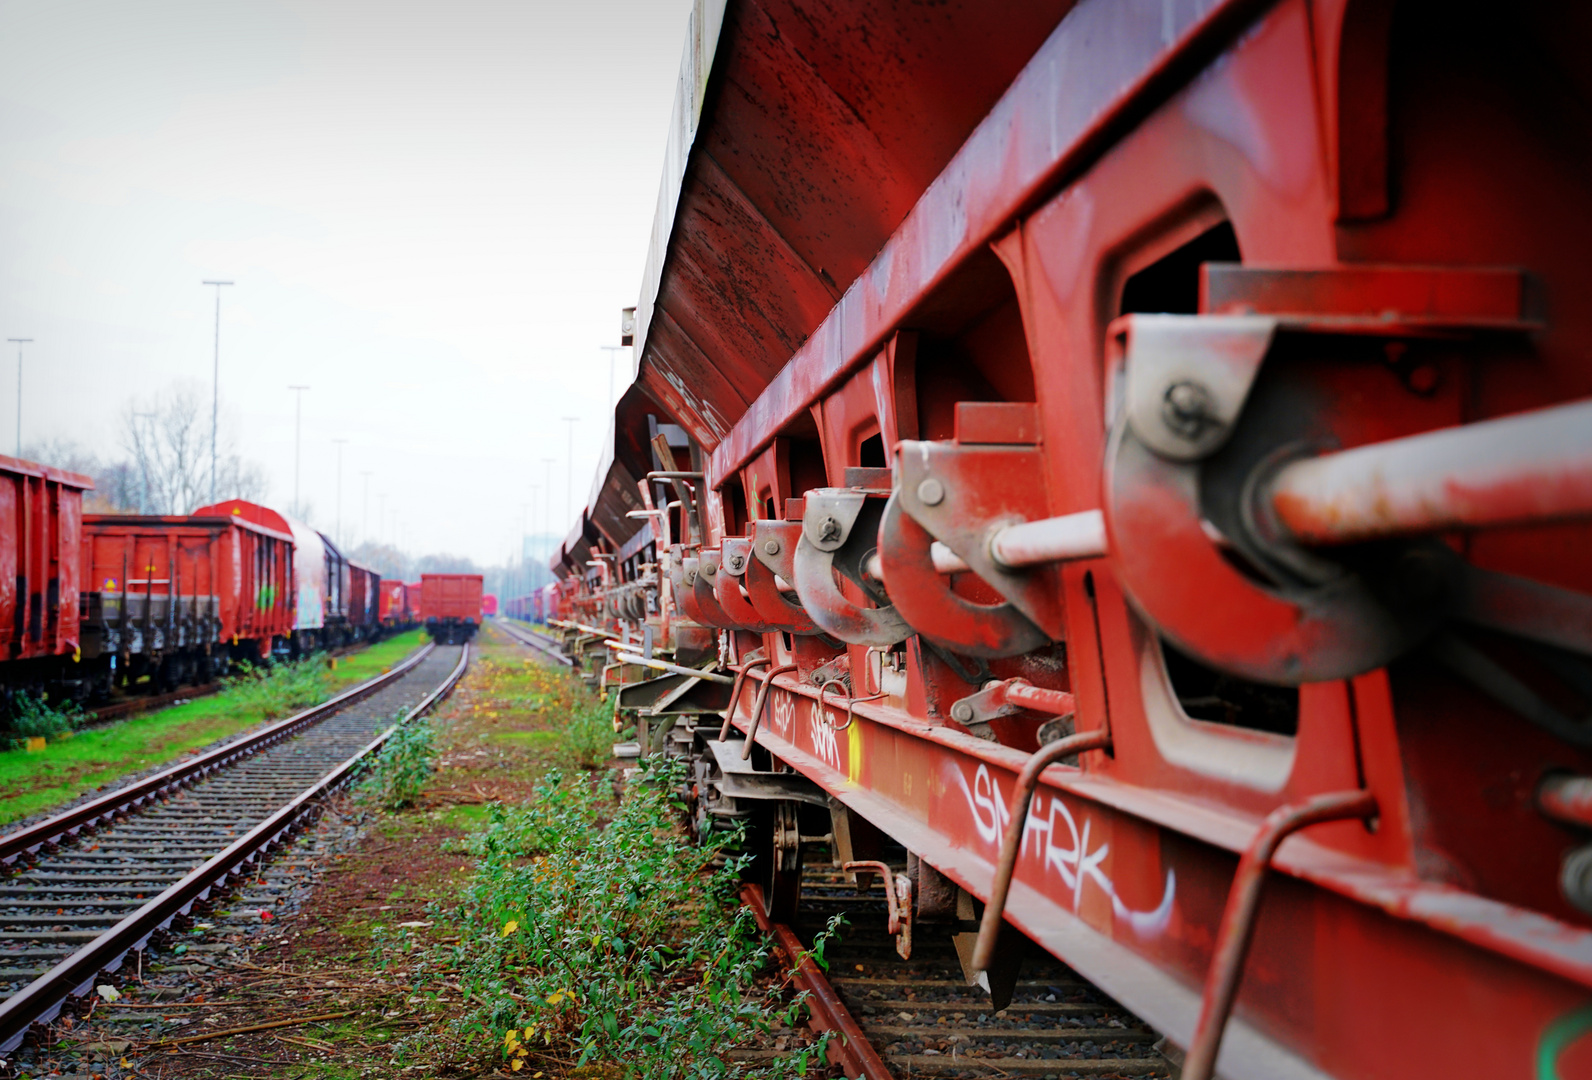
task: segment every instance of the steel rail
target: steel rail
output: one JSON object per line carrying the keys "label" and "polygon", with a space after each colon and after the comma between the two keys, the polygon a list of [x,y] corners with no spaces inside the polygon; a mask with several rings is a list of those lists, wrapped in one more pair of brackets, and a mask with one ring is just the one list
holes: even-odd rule
{"label": "steel rail", "polygon": [[741,889],[741,900],[752,912],[760,929],[774,940],[775,945],[790,966],[791,975],[801,988],[808,992],[812,1026],[821,1031],[833,1031],[838,1037],[829,1044],[847,1078],[871,1080],[893,1080],[893,1076],[839,996],[788,926],[771,923],[765,911],[762,890],[758,885],[747,883]]}
{"label": "steel rail", "polygon": [[279,742],[395,682],[421,663],[436,647],[433,642],[391,669],[304,711],[280,721],[252,734],[27,827],[0,837],[0,865],[14,863],[18,857],[128,811],[178,787]]}
{"label": "steel rail", "polygon": [[[128,950],[141,950],[149,937],[211,893],[287,838],[323,807],[323,797],[348,784],[369,756],[380,749],[397,729],[430,709],[456,685],[468,666],[470,648],[466,642],[451,674],[398,722],[389,726],[358,752],[318,780],[227,847],[4,1002],[0,1004],[0,1053],[8,1052],[18,1044],[33,1024],[53,1020],[69,996],[86,995],[99,973],[117,971]],[[360,698],[345,694],[336,699],[345,707]],[[388,675],[405,673],[415,665],[410,663]],[[434,646],[417,653],[417,659],[429,655]],[[393,680],[384,677],[381,686]]]}
{"label": "steel rail", "polygon": [[573,661],[552,642],[543,640],[533,631],[523,629],[515,625],[509,618],[495,618],[495,624],[521,643],[540,651],[560,664],[567,666],[573,665]]}

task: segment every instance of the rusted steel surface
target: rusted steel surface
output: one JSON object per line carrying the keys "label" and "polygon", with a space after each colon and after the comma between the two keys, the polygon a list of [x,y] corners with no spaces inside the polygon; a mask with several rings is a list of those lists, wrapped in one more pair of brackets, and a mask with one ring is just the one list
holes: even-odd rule
{"label": "rusted steel surface", "polygon": [[761,889],[756,884],[744,884],[741,891],[743,903],[751,910],[761,930],[773,938],[777,949],[791,969],[799,987],[810,994],[810,1010],[817,1030],[835,1032],[830,1051],[851,1080],[893,1080],[892,1075],[828,981],[789,927],[769,921]]}
{"label": "rusted steel surface", "polygon": [[[1592,85],[1592,22],[1562,6],[1499,19],[1416,1],[1169,2],[1083,0],[1003,38],[1002,66],[972,40],[965,61],[1003,79],[970,119],[948,106],[920,117],[926,141],[962,132],[907,170],[856,141],[901,68],[856,58],[962,22],[970,8],[815,7],[731,9],[691,87],[690,138],[678,144],[678,197],[657,229],[635,384],[617,409],[614,457],[638,482],[650,549],[593,526],[623,509],[599,489],[561,551],[550,606],[598,632],[579,641],[592,667],[617,663],[604,641],[645,642],[666,661],[764,683],[700,728],[749,735],[733,758],[771,781],[763,789],[879,832],[1093,981],[1186,1048],[1200,1023],[1200,990],[1230,942],[1222,919],[1239,856],[1272,834],[1276,852],[1215,1068],[1229,1078],[1491,1075],[1592,1074],[1592,1039],[1573,1034],[1592,987],[1592,836],[1574,778],[1592,775],[1592,506],[1587,497],[1592,321],[1573,300],[1592,292],[1592,174],[1562,87]],[[1376,802],[1374,821],[1329,821],[1282,841],[1271,815],[1360,790]],[[1109,733],[1110,749],[1037,770],[1030,811],[1015,815],[1009,796],[1043,744]],[[701,765],[700,785],[733,801],[758,785],[724,779],[692,737],[669,745]],[[870,35],[814,42],[785,12],[831,27],[868,24]],[[1005,836],[1017,845],[1004,909],[997,900]]]}
{"label": "rusted steel surface", "polygon": [[84,491],[94,488],[91,478],[7,456],[0,456],[0,660],[23,660],[72,655],[78,647],[80,573],[78,561]]}

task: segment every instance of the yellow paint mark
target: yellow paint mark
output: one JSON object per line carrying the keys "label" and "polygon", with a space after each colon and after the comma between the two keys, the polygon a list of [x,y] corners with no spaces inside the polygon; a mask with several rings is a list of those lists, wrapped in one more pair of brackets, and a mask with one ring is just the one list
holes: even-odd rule
{"label": "yellow paint mark", "polygon": [[848,736],[848,780],[853,783],[859,782],[861,773],[863,752],[862,725],[855,721],[847,728]]}

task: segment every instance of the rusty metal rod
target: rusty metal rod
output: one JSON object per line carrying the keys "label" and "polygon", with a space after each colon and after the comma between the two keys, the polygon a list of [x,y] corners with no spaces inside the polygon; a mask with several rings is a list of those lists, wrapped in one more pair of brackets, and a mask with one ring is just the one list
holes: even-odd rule
{"label": "rusty metal rod", "polygon": [[1032,798],[1040,776],[1047,767],[1063,758],[1086,751],[1106,749],[1111,746],[1111,736],[1105,731],[1092,731],[1072,735],[1047,744],[1029,758],[1018,777],[1011,801],[1009,819],[1004,835],[989,898],[985,907],[970,966],[977,971],[988,970],[999,933]]}
{"label": "rusty metal rod", "polygon": [[1076,698],[1071,692],[1034,686],[1023,679],[1011,679],[1005,684],[1004,695],[1009,703],[1059,716],[1064,716],[1076,712]]}
{"label": "rusty metal rod", "polygon": [[748,732],[741,756],[743,760],[749,760],[754,743],[765,703],[774,685],[774,679],[779,675],[799,670],[795,664],[779,666],[771,670],[763,677],[763,683],[753,705]]}
{"label": "rusty metal rod", "polygon": [[1335,544],[1410,533],[1592,517],[1592,401],[1583,401],[1511,416],[1442,429],[1291,462],[1279,469],[1268,486],[1269,502],[1280,523],[1301,544]]}
{"label": "rusty metal rod", "polygon": [[684,675],[721,684],[733,684],[735,680],[730,677],[707,671],[647,658],[636,655],[619,652],[615,658],[620,662],[642,666],[671,673]]}
{"label": "rusty metal rod", "polygon": [[737,672],[731,693],[731,697],[725,712],[723,724],[719,733],[717,741],[722,743],[726,741],[730,732],[735,708],[738,702],[743,684],[747,675],[753,667],[768,665],[773,662],[771,658],[761,658],[747,661]]}
{"label": "rusty metal rod", "polygon": [[1182,1080],[1212,1080],[1219,1048],[1237,993],[1248,948],[1251,942],[1265,875],[1281,842],[1293,833],[1316,823],[1375,816],[1378,803],[1369,791],[1359,790],[1316,795],[1297,804],[1277,808],[1266,818],[1241,857],[1225,907],[1203,993],[1201,1013],[1182,1068]]}
{"label": "rusty metal rod", "polygon": [[850,1080],[894,1080],[893,1076],[831,985],[788,926],[771,922],[766,915],[762,891],[756,884],[744,884],[741,891],[742,900],[752,911],[759,927],[773,938],[776,946],[791,966],[792,975],[809,995],[808,1002],[815,1027],[834,1032],[839,1036],[829,1044],[836,1060]]}
{"label": "rusty metal rod", "polygon": [[[999,566],[1006,569],[1020,569],[1057,562],[1099,557],[1106,553],[1107,547],[1103,516],[1100,510],[1090,510],[1008,526],[998,531],[989,540],[989,554]],[[929,549],[935,571],[944,574],[968,572],[970,565],[942,542],[934,541]],[[882,579],[878,555],[870,555],[864,570],[876,579]]]}
{"label": "rusty metal rod", "polygon": [[1537,793],[1537,803],[1540,810],[1546,815],[1561,822],[1592,830],[1592,778],[1562,773],[1547,777],[1540,784]]}

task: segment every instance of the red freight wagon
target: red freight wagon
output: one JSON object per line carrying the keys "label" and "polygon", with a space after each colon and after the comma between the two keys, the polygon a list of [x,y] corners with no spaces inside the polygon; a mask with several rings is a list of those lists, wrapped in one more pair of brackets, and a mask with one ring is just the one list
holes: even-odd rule
{"label": "red freight wagon", "polygon": [[79,570],[77,552],[80,541],[82,494],[94,485],[86,476],[0,455],[0,686],[9,691],[34,688],[57,680],[62,675],[62,658],[74,655],[79,645]]}
{"label": "red freight wagon", "polygon": [[404,584],[404,611],[409,622],[418,622],[422,620],[421,608],[422,586],[418,581]]}
{"label": "red freight wagon", "polygon": [[293,630],[292,562],[294,549],[292,536],[232,514],[198,517],[91,515],[85,516],[81,552],[84,600],[83,654],[86,659],[104,659],[104,670],[119,670],[121,679],[132,680],[146,674],[163,687],[219,675],[235,660],[257,661],[270,656],[276,643],[286,643]]}
{"label": "red freight wagon", "polygon": [[482,599],[482,606],[481,610],[483,616],[496,616],[498,608],[498,602],[497,597],[493,594],[485,594]]}
{"label": "red freight wagon", "polygon": [[459,574],[422,574],[420,615],[425,622],[428,634],[439,643],[461,643],[473,636],[481,620],[483,600],[483,575]]}
{"label": "red freight wagon", "polygon": [[348,622],[355,639],[368,640],[380,635],[381,621],[379,609],[382,579],[376,571],[348,560],[349,588],[347,611]]}
{"label": "red freight wagon", "polygon": [[381,579],[379,589],[379,601],[378,616],[382,625],[389,628],[395,628],[409,622],[409,615],[406,599],[407,586],[402,581]]}

